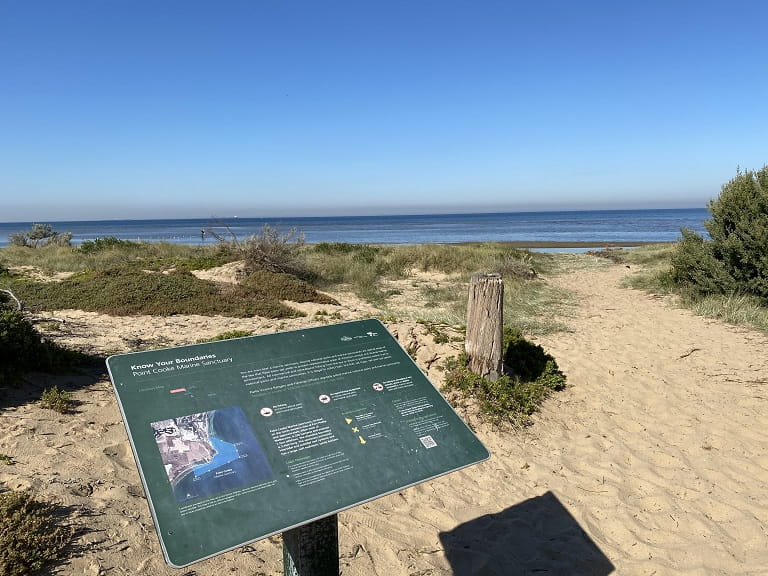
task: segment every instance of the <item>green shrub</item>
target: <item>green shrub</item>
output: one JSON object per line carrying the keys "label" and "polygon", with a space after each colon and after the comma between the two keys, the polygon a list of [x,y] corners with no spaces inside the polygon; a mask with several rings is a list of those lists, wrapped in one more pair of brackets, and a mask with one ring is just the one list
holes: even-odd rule
{"label": "green shrub", "polygon": [[64,414],[71,412],[74,406],[74,401],[70,393],[63,390],[59,390],[57,386],[43,390],[40,403],[42,407],[48,409],[53,410],[59,413]]}
{"label": "green shrub", "polygon": [[709,202],[708,210],[713,217],[704,224],[712,240],[706,241],[694,232],[684,229],[683,237],[673,258],[673,279],[686,290],[703,295],[741,293],[752,294],[768,302],[768,164],[758,171],[737,171],[736,177],[724,185],[718,198]]}
{"label": "green shrub", "polygon": [[246,296],[254,296],[269,295],[280,300],[286,300],[299,303],[308,302],[337,305],[337,301],[329,296],[320,293],[310,284],[290,274],[274,272],[266,270],[257,270],[245,277],[240,283],[240,288]]}
{"label": "green shrub", "polygon": [[227,331],[216,335],[210,338],[201,339],[197,340],[197,343],[203,343],[219,341],[251,336],[254,332],[242,330],[233,330],[231,331]]}
{"label": "green shrub", "polygon": [[108,236],[110,237],[99,238],[83,241],[77,250],[84,254],[93,254],[116,248],[140,248],[139,244],[129,241],[119,239],[113,236]]}
{"label": "green shrub", "polygon": [[50,364],[49,352],[41,338],[32,325],[26,320],[21,312],[12,310],[0,311],[0,386],[16,385],[21,375],[28,371],[36,369],[43,369]]}
{"label": "green shrub", "polygon": [[735,279],[726,270],[725,263],[716,256],[713,243],[705,241],[701,236],[691,230],[683,229],[682,238],[671,258],[673,282],[685,292],[692,292],[706,295],[711,294],[727,294],[735,291],[737,286]]}
{"label": "green shrub", "polygon": [[74,528],[62,524],[60,511],[56,505],[35,500],[29,493],[23,492],[8,491],[0,493],[0,573],[4,576],[28,576],[37,574],[52,564],[65,558],[67,547],[74,537]]}
{"label": "green shrub", "polygon": [[470,371],[468,367],[468,360],[465,355],[451,359],[445,365],[446,370],[445,391],[456,393],[460,399],[475,398],[481,413],[493,423],[497,425],[527,425],[531,423],[530,416],[538,410],[542,402],[554,391],[562,390],[566,384],[565,375],[560,371],[554,358],[537,345],[527,341],[515,330],[505,329],[504,362],[511,367],[512,373],[502,376],[494,381],[486,379]]}
{"label": "green shrub", "polygon": [[0,310],[0,386],[17,385],[22,374],[31,371],[55,371],[68,369],[84,364],[87,360],[86,356],[77,352],[64,349],[51,342],[44,340],[22,313],[15,310]]}

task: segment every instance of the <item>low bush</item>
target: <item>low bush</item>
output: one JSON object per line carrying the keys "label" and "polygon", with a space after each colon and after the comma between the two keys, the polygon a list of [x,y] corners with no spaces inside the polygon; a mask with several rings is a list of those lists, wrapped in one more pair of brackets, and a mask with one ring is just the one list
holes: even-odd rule
{"label": "low bush", "polygon": [[554,358],[537,345],[525,340],[518,331],[507,328],[504,334],[504,361],[510,372],[493,381],[482,377],[469,370],[466,355],[451,359],[446,364],[445,391],[449,393],[449,400],[455,394],[458,400],[464,402],[470,399],[477,400],[480,413],[495,425],[528,425],[532,422],[530,416],[538,410],[541,404],[552,392],[564,389],[566,382],[566,377],[560,370]]}
{"label": "low bush", "polygon": [[0,573],[4,576],[29,576],[41,573],[45,569],[65,558],[67,548],[74,537],[74,529],[62,521],[60,509],[56,505],[39,501],[27,492],[6,491],[0,493]]}
{"label": "low bush", "polygon": [[58,371],[70,369],[84,364],[88,361],[88,357],[78,352],[67,350],[45,340],[25,317],[22,312],[14,310],[0,310],[0,387],[18,385],[21,377],[24,373],[32,371]]}
{"label": "low bush", "polygon": [[285,234],[276,227],[264,225],[259,233],[252,236],[239,245],[245,264],[246,273],[262,270],[273,272],[292,274],[298,276],[302,276],[306,270],[302,249],[304,245],[304,236],[294,227]]}
{"label": "low bush", "polygon": [[123,249],[136,249],[140,248],[140,244],[131,241],[119,239],[113,236],[109,236],[110,237],[97,238],[93,240],[87,240],[82,242],[78,248],[78,251],[84,254],[93,254],[118,248]]}
{"label": "low bush", "polygon": [[56,385],[51,388],[45,389],[42,394],[40,402],[42,407],[48,409],[55,411],[61,414],[65,414],[71,412],[74,407],[74,401],[71,394],[68,391],[60,390]]}
{"label": "low bush", "polygon": [[337,301],[329,296],[318,293],[314,286],[290,274],[273,272],[265,270],[257,270],[244,278],[240,284],[240,288],[245,296],[257,297],[266,295],[281,300],[286,300],[299,303],[308,302],[337,305]]}
{"label": "low bush", "polygon": [[671,277],[675,285],[681,288],[683,292],[692,292],[704,295],[717,294],[727,294],[735,292],[738,286],[736,281],[727,270],[724,262],[717,257],[714,243],[705,241],[700,235],[685,228],[682,232],[682,237],[671,259],[672,268]]}
{"label": "low bush", "polygon": [[249,331],[241,330],[233,330],[231,331],[227,331],[216,335],[210,338],[200,339],[195,342],[198,343],[202,343],[213,342],[238,338],[247,337],[253,335],[253,332]]}
{"label": "low bush", "polygon": [[539,345],[526,340],[520,331],[512,328],[504,328],[504,352],[503,361],[507,372],[514,375],[520,382],[537,382],[552,390],[562,390],[565,386],[566,378],[560,371],[554,358]]}
{"label": "low bush", "polygon": [[59,283],[26,283],[18,289],[31,309],[76,309],[116,315],[132,315],[143,314],[164,316],[180,314],[223,315],[242,317],[258,315],[273,318],[281,318],[301,316],[300,312],[280,303],[276,297],[265,292],[250,292],[238,286],[222,286],[196,277],[187,271],[181,270],[165,273],[138,270],[128,267],[81,273]]}

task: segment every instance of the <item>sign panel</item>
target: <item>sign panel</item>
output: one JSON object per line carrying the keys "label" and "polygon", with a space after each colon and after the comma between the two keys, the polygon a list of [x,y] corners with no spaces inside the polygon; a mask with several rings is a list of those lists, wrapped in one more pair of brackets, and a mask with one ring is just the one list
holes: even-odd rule
{"label": "sign panel", "polygon": [[166,560],[172,566],[180,567],[487,459],[490,454],[381,323],[374,319],[293,331],[113,356],[107,364]]}

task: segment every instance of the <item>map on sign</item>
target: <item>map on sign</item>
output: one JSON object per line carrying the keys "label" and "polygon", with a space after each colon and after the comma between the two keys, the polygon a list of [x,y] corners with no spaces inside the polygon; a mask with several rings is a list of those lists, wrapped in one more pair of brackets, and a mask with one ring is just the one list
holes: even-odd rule
{"label": "map on sign", "polygon": [[179,502],[210,495],[240,486],[254,483],[272,476],[271,469],[241,408],[235,406],[153,422],[151,425],[169,481]]}
{"label": "map on sign", "polygon": [[171,566],[181,567],[485,460],[488,452],[382,324],[374,319],[293,331],[113,356],[107,364],[165,558]]}

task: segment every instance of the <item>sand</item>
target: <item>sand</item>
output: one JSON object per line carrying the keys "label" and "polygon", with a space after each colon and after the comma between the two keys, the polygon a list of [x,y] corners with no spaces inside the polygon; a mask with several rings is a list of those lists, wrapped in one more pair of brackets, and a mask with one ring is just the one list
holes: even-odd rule
{"label": "sand", "polygon": [[[575,318],[566,320],[571,330],[538,339],[567,375],[569,387],[546,402],[532,427],[515,431],[492,430],[470,413],[466,416],[493,455],[489,461],[341,513],[339,543],[343,575],[409,576],[546,574],[697,575],[768,575],[768,336],[701,318],[674,306],[673,301],[620,287],[622,278],[635,270],[618,265],[564,275],[546,280],[576,293],[580,302]],[[281,542],[276,536],[177,571],[165,565],[109,379],[99,370],[79,377],[32,376],[29,392],[13,394],[0,414],[0,453],[12,455],[15,465],[0,465],[0,483],[7,489],[30,489],[67,507],[81,531],[72,558],[55,569],[58,575],[282,574]],[[365,317],[373,309],[348,294],[333,294],[342,305],[307,308],[307,318],[284,321],[197,317],[112,317],[76,311],[55,311],[50,314],[64,320],[50,338],[100,354],[187,343],[234,328],[266,332]],[[462,343],[435,344],[424,326],[404,321],[387,325],[405,346],[417,347],[417,359],[435,385],[441,384],[440,360],[457,352]],[[33,396],[54,383],[71,387],[78,404],[75,414],[63,415],[39,407]]]}

